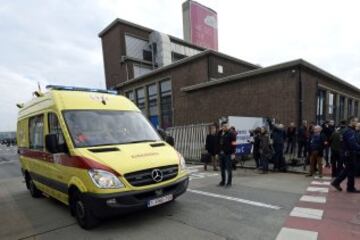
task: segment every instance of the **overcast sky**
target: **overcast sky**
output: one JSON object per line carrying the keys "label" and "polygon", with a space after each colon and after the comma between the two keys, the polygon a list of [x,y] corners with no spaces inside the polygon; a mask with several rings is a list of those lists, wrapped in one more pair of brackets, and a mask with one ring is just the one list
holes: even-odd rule
{"label": "overcast sky", "polygon": [[[96,35],[117,17],[182,38],[182,13],[181,8],[182,0],[134,0],[74,1],[59,0],[39,1],[1,0],[0,8],[0,131],[15,130],[17,110],[14,104],[31,99],[31,92],[37,89],[38,81],[43,88],[46,84],[60,84],[104,88],[105,84],[100,38]],[[360,17],[360,1],[337,1],[321,0],[313,1],[225,0],[197,0],[218,12],[219,42],[219,51],[247,61],[265,66],[300,58],[304,59],[359,87],[360,87],[360,33],[359,29]]]}

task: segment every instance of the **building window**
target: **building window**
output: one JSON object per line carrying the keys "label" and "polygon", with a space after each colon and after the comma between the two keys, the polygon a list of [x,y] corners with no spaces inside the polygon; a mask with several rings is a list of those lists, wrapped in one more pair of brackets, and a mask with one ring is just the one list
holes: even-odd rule
{"label": "building window", "polygon": [[335,120],[336,118],[336,95],[333,93],[329,92],[328,97],[328,118],[331,119]]}
{"label": "building window", "polygon": [[135,98],[134,97],[134,92],[133,91],[129,91],[125,93],[125,96],[130,100],[134,102]]}
{"label": "building window", "polygon": [[334,95],[333,93],[329,93],[328,96],[328,113],[329,115],[333,114],[334,110]]}
{"label": "building window", "polygon": [[352,116],[353,114],[353,100],[352,99],[348,99],[348,117]]}
{"label": "building window", "polygon": [[160,102],[161,114],[161,118],[162,128],[165,129],[172,126],[172,100],[171,81],[168,80],[160,82]]}
{"label": "building window", "polygon": [[325,101],[326,91],[322,90],[318,90],[317,105],[317,114],[316,119],[318,124],[325,120]]}
{"label": "building window", "polygon": [[146,40],[129,35],[126,34],[125,36],[126,54],[127,56],[143,60],[147,60],[152,58],[151,55],[151,50],[149,49],[148,42]]}
{"label": "building window", "polygon": [[135,64],[133,64],[133,68],[134,78],[138,77],[152,71],[152,68],[148,66],[141,65]]}
{"label": "building window", "polygon": [[358,101],[355,101],[354,104],[354,116],[358,117],[358,113],[360,113],[358,111],[359,105]]}
{"label": "building window", "polygon": [[159,125],[158,110],[157,95],[158,93],[156,84],[152,84],[147,87],[148,95],[149,116],[149,119],[152,124],[154,127],[158,127]]}
{"label": "building window", "polygon": [[340,121],[345,119],[344,111],[345,109],[345,98],[344,96],[340,96],[339,107],[339,119]]}
{"label": "building window", "polygon": [[43,115],[37,115],[39,116],[31,117],[29,120],[29,144],[31,149],[35,149],[42,150],[44,149],[44,128]]}
{"label": "building window", "polygon": [[218,73],[223,74],[223,66],[222,65],[218,65]]}
{"label": "building window", "polygon": [[136,103],[139,109],[145,114],[146,114],[145,109],[145,95],[144,88],[140,88],[136,90]]}

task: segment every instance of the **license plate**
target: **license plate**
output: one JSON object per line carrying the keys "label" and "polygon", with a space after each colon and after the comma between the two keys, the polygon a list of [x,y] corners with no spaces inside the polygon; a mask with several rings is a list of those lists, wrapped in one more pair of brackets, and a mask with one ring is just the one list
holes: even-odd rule
{"label": "license plate", "polygon": [[150,207],[156,206],[170,201],[173,200],[173,196],[171,193],[170,195],[166,195],[155,199],[153,199],[149,201],[148,202],[147,206]]}

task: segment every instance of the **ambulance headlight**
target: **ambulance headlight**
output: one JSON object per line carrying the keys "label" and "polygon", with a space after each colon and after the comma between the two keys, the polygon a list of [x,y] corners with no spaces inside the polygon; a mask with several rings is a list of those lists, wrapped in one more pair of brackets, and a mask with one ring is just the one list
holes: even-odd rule
{"label": "ambulance headlight", "polygon": [[96,169],[92,169],[88,171],[90,177],[94,183],[98,188],[107,189],[114,189],[123,188],[124,186],[123,184],[114,174],[104,170]]}
{"label": "ambulance headlight", "polygon": [[178,154],[179,161],[179,165],[180,171],[185,171],[186,169],[186,165],[184,157],[178,152],[177,154]]}

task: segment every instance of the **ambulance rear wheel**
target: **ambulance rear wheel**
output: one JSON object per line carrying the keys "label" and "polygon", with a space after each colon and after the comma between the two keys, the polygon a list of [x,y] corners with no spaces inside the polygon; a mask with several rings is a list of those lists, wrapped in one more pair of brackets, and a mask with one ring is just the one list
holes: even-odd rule
{"label": "ambulance rear wheel", "polygon": [[74,212],[76,219],[78,223],[82,228],[87,230],[91,229],[95,227],[99,224],[99,220],[92,214],[91,210],[83,200],[81,193],[78,191],[74,191],[72,194],[72,200],[71,202],[72,206],[71,206]]}
{"label": "ambulance rear wheel", "polygon": [[38,198],[42,196],[42,194],[40,190],[38,190],[35,184],[29,174],[27,174],[26,177],[26,185],[29,190],[32,197],[34,198]]}

